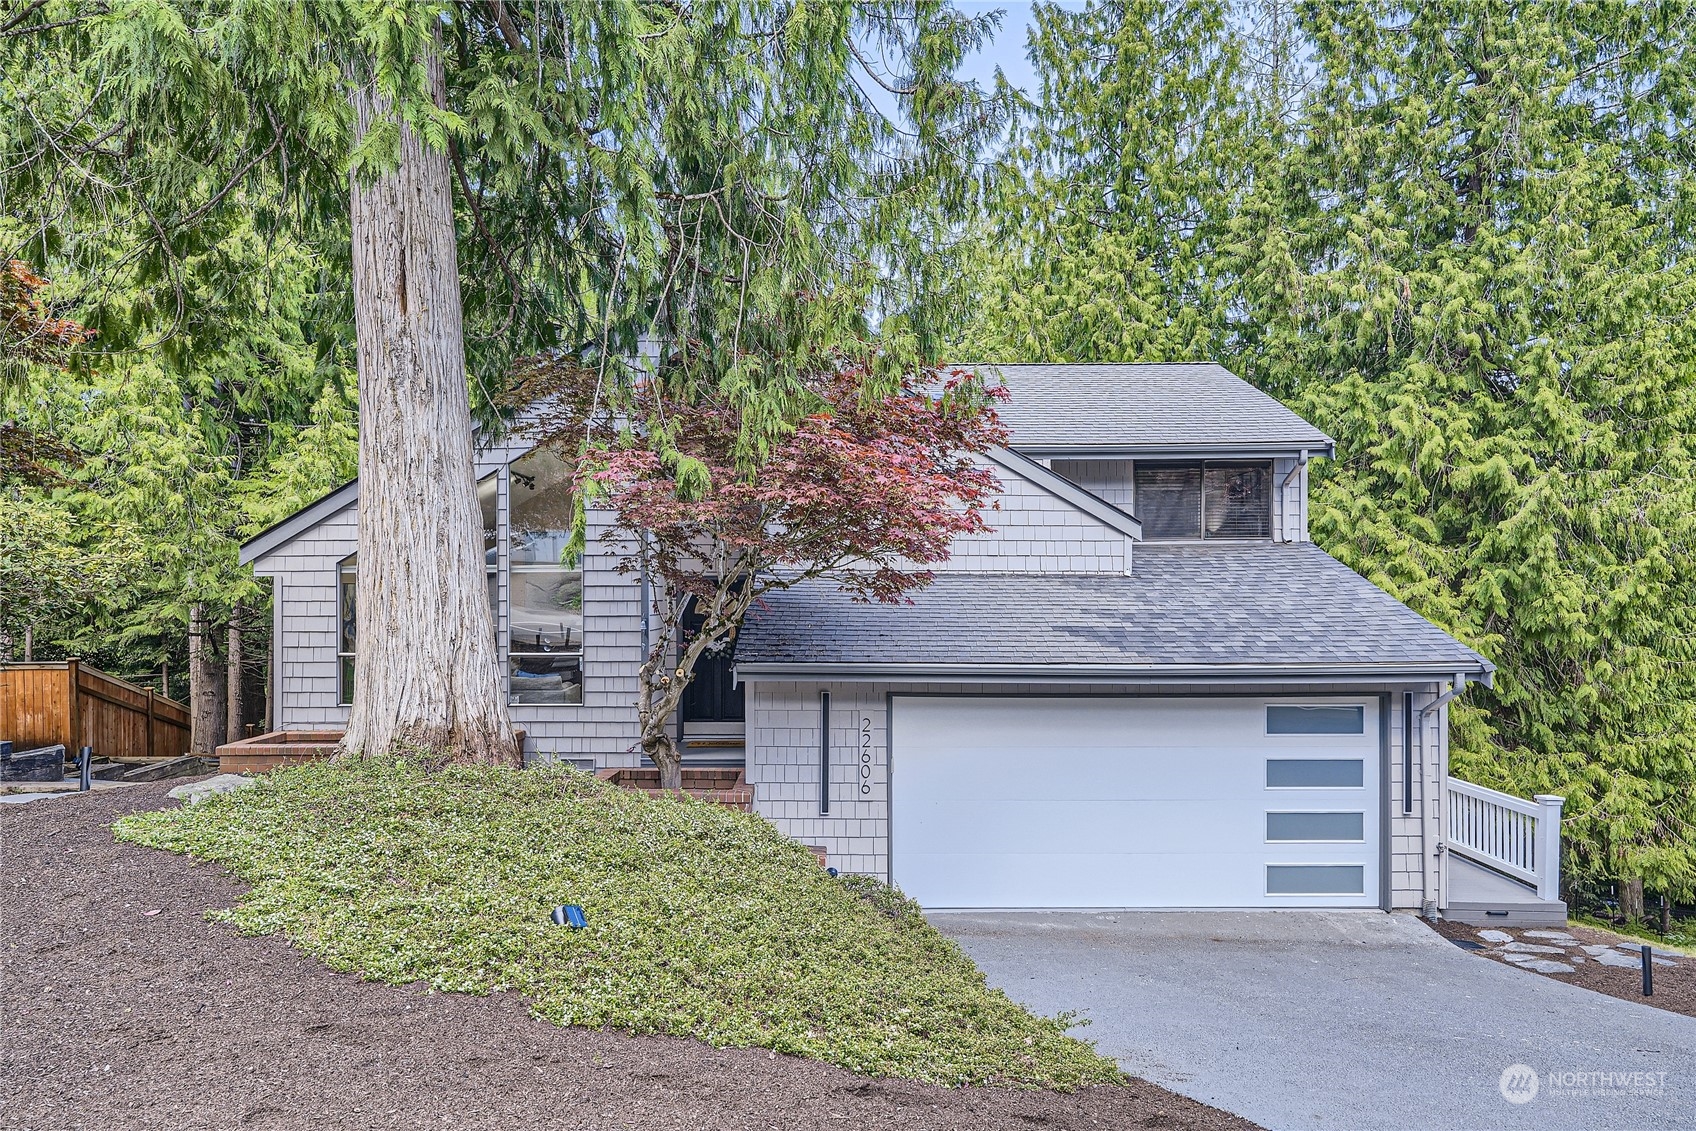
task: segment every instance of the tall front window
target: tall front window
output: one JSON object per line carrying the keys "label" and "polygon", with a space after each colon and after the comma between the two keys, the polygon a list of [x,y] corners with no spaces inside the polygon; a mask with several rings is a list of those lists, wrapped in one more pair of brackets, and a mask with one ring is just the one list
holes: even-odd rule
{"label": "tall front window", "polygon": [[509,490],[510,560],[509,639],[508,657],[511,701],[515,704],[577,704],[582,702],[583,590],[581,570],[564,565],[572,525],[574,504],[568,466],[553,452],[539,448],[510,465]]}
{"label": "tall front window", "polygon": [[338,632],[337,637],[338,703],[345,705],[352,703],[356,631],[356,594],[357,590],[356,561],[357,555],[351,555],[338,564]]}
{"label": "tall front window", "polygon": [[[357,555],[351,555],[339,563],[337,591],[337,646],[338,704],[348,705],[352,702],[357,639]],[[478,500],[482,523],[486,583],[492,624],[498,628],[498,480],[492,474],[477,485]]]}
{"label": "tall front window", "polygon": [[1231,461],[1155,462],[1137,461],[1134,472],[1134,508],[1147,540],[1269,538],[1271,533],[1271,469],[1269,463]]}

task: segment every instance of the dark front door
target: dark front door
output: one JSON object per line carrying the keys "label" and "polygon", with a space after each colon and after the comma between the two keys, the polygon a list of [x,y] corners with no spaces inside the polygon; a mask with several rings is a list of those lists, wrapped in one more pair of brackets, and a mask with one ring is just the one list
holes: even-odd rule
{"label": "dark front door", "polygon": [[[732,671],[734,656],[734,640],[726,642],[698,659],[694,669],[694,679],[685,690],[680,710],[685,727],[692,722],[743,722],[745,718],[745,688],[734,683]],[[701,620],[691,609],[684,617],[683,632],[685,641],[699,627]]]}

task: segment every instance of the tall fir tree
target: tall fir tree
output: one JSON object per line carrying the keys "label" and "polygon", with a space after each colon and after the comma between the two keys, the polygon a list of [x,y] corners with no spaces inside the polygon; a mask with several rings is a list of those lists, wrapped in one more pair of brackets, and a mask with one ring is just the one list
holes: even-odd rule
{"label": "tall fir tree", "polygon": [[1176,4],[1147,0],[1104,0],[1077,10],[1038,3],[1028,47],[1041,87],[1014,132],[1009,175],[1002,177],[983,226],[984,253],[974,262],[979,296],[960,336],[961,356],[991,361],[1166,361],[1210,354],[1223,345],[1227,314],[1208,268],[1242,174],[1247,120],[1235,79],[1242,66],[1243,36],[1231,25],[1229,0],[1197,0]]}
{"label": "tall fir tree", "polygon": [[1244,291],[1266,333],[1244,366],[1274,388],[1296,389],[1296,405],[1339,440],[1339,456],[1314,482],[1314,536],[1335,554],[1498,662],[1497,686],[1455,711],[1454,766],[1466,776],[1516,791],[1564,792],[1578,880],[1634,879],[1686,897],[1696,890],[1696,369],[1696,263],[1691,250],[1692,13],[1687,5],[1516,4],[1462,0],[1412,6],[1373,2],[1306,3],[1300,10],[1317,77],[1267,230],[1241,233],[1256,277]]}

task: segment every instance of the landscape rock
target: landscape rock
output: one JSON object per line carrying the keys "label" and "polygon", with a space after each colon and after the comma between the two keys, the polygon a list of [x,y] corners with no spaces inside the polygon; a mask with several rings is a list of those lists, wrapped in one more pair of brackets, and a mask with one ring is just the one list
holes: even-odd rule
{"label": "landscape rock", "polygon": [[[1617,948],[1634,956],[1640,955],[1643,944],[1637,943],[1619,943]],[[1657,947],[1651,947],[1651,955],[1657,959],[1665,958],[1670,960],[1676,953]]]}
{"label": "landscape rock", "polygon": [[169,797],[180,799],[186,804],[193,804],[213,795],[232,792],[255,784],[255,779],[236,774],[219,774],[209,778],[175,787],[168,792]]}
{"label": "landscape rock", "polygon": [[1569,964],[1522,953],[1508,953],[1503,956],[1507,961],[1525,969],[1541,973],[1573,973],[1573,967]]}
{"label": "landscape rock", "polygon": [[1638,968],[1641,964],[1640,958],[1624,955],[1610,951],[1595,956],[1595,960],[1600,964],[1612,967],[1629,968]]}

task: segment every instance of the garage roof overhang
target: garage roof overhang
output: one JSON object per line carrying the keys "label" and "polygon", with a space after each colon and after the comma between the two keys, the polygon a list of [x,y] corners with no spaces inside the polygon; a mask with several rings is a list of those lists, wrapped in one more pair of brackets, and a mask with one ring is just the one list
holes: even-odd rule
{"label": "garage roof overhang", "polygon": [[1326,663],[1169,665],[1090,665],[787,663],[737,663],[735,673],[738,681],[828,680],[842,682],[877,682],[920,681],[979,683],[1115,683],[1138,684],[1192,683],[1327,683],[1348,684],[1453,681],[1458,691],[1471,679],[1493,687],[1494,665],[1457,669],[1452,665],[1408,663],[1355,664]]}

